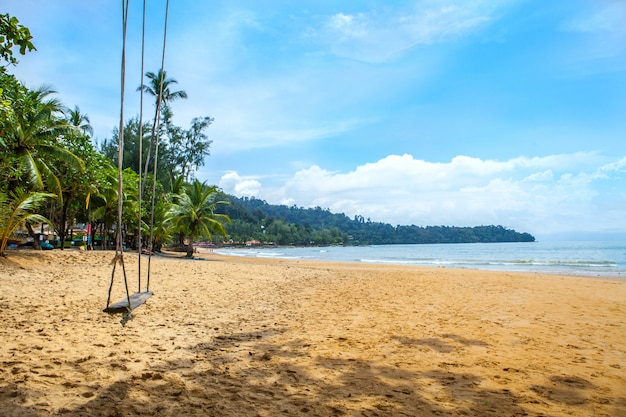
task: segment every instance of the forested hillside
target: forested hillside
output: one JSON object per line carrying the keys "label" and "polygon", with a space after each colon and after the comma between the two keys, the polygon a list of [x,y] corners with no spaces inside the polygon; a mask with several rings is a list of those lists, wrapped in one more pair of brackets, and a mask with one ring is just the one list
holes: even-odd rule
{"label": "forested hillside", "polygon": [[231,218],[232,223],[226,226],[232,240],[237,243],[252,241],[282,245],[321,245],[344,244],[352,245],[375,244],[415,244],[440,243],[534,242],[535,238],[527,233],[520,233],[502,226],[482,226],[470,227],[401,225],[393,226],[389,224],[371,221],[360,216],[350,218],[344,214],[337,214],[318,207],[312,209],[293,206],[273,205],[257,198],[239,198],[232,196],[223,196],[232,202],[229,206],[222,206],[219,210]]}

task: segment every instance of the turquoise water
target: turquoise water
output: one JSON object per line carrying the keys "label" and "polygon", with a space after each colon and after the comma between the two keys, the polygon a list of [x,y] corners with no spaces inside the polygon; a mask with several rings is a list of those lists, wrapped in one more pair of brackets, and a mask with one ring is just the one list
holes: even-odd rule
{"label": "turquoise water", "polygon": [[271,248],[221,249],[214,251],[225,255],[266,258],[312,260],[424,266],[428,266],[490,270],[530,272],[626,278],[626,242],[533,242],[529,243],[450,244],[416,245],[382,245],[347,247],[321,247],[289,248],[281,247]]}

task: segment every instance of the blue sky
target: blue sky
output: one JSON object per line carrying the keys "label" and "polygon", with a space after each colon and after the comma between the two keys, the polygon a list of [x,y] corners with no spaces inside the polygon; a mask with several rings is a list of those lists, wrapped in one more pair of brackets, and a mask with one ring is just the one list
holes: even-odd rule
{"label": "blue sky", "polygon": [[[195,176],[238,196],[255,196],[271,203],[323,208],[394,224],[474,226],[493,223],[532,233],[539,239],[570,238],[626,238],[626,2],[615,0],[386,1],[178,0],[170,3],[165,69],[190,98],[172,104],[176,123],[186,128],[196,115],[216,118],[208,133],[213,142],[210,156]],[[121,35],[121,3],[104,0],[18,0],[5,2],[4,9],[30,28],[38,51],[25,56],[11,71],[30,88],[50,83],[68,107],[76,105],[91,118],[96,140],[108,139],[119,118]],[[142,2],[134,0],[129,13],[126,109],[127,119],[139,113],[141,14]],[[146,71],[160,68],[165,0],[150,0],[148,5]]]}

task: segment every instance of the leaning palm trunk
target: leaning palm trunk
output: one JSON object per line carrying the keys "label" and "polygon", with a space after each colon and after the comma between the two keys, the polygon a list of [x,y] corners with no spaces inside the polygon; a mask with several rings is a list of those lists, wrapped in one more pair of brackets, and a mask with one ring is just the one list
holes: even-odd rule
{"label": "leaning palm trunk", "polygon": [[33,248],[36,250],[41,250],[41,243],[40,239],[41,233],[39,233],[35,232],[35,231],[30,223],[26,223],[25,226],[27,230],[29,237],[33,239]]}

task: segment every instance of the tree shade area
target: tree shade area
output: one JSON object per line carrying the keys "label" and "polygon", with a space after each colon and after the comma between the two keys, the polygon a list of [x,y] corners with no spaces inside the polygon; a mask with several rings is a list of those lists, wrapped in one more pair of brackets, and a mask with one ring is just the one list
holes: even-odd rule
{"label": "tree shade area", "polygon": [[235,243],[254,242],[284,245],[331,245],[335,244],[352,245],[377,244],[414,244],[459,243],[524,242],[532,242],[536,239],[528,233],[520,233],[502,226],[480,226],[472,227],[395,225],[378,222],[373,222],[358,215],[351,219],[344,214],[336,214],[321,208],[303,208],[294,206],[272,205],[260,199],[229,197],[231,204],[220,208],[219,212],[227,214],[233,223],[226,226],[231,238]]}

